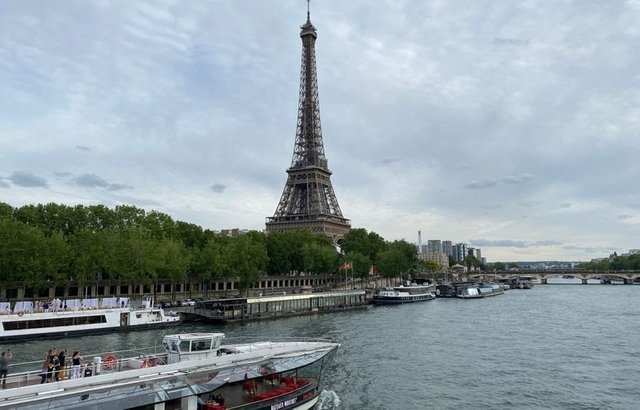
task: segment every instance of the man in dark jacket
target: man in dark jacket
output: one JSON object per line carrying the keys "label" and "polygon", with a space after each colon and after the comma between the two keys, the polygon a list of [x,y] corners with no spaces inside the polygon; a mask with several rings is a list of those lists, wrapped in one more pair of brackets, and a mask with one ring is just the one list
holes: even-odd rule
{"label": "man in dark jacket", "polygon": [[0,355],[0,380],[2,380],[2,388],[6,388],[6,380],[8,372],[8,360],[12,358],[11,350],[10,349],[6,352],[2,352]]}

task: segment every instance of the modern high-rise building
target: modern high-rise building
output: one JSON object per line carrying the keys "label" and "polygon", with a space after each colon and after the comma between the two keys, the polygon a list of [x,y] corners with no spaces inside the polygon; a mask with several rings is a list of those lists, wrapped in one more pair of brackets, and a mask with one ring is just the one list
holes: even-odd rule
{"label": "modern high-rise building", "polygon": [[306,23],[301,26],[302,56],[297,125],[293,156],[290,167],[287,171],[288,177],[280,200],[273,216],[266,219],[266,228],[267,232],[307,228],[317,233],[330,236],[336,244],[350,230],[350,221],[343,216],[331,183],[331,174],[325,154],[321,127],[315,51],[317,32],[310,20],[310,14],[308,10]]}
{"label": "modern high-rise building", "polygon": [[454,245],[453,244],[452,254],[453,252],[453,257],[454,261],[458,263],[463,262],[467,254],[467,248],[466,244],[462,243],[458,243]]}
{"label": "modern high-rise building", "polygon": [[442,252],[446,254],[448,256],[453,256],[452,243],[452,241],[447,240],[443,240],[442,243]]}
{"label": "modern high-rise building", "polygon": [[428,252],[442,252],[442,245],[440,240],[428,240],[427,244]]}

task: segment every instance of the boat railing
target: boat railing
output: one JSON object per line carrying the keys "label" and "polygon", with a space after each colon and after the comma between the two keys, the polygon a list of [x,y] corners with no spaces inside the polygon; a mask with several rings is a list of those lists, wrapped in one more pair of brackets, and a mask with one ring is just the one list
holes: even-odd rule
{"label": "boat railing", "polygon": [[[83,373],[88,368],[92,370],[92,374],[111,372],[116,372],[138,368],[144,364],[145,360],[154,359],[153,365],[159,365],[166,364],[165,352],[161,345],[142,348],[96,353],[86,353],[82,354],[83,360],[81,367]],[[43,360],[14,363],[10,363],[7,379],[7,383],[16,383],[17,387],[27,384],[32,384],[34,380],[40,380],[41,367]],[[72,373],[72,358],[67,356],[65,362],[64,370],[57,373],[62,374],[68,379]],[[56,374],[52,373],[52,377]]]}
{"label": "boat railing", "polygon": [[[162,346],[155,345],[151,347],[96,353],[86,353],[82,355],[84,359],[79,369],[80,377],[88,377],[86,371],[91,376],[102,374],[117,373],[125,371],[149,367],[162,366],[168,364],[167,354]],[[270,338],[269,341],[259,342],[246,342],[250,336],[226,338],[220,349],[228,348],[228,353],[240,353],[266,349],[270,350],[293,345],[301,347],[310,343],[336,343],[326,338],[298,337],[290,337]],[[7,385],[11,387],[20,387],[39,383],[41,379],[41,367],[43,360],[10,364],[7,379]],[[64,380],[72,379],[74,370],[71,357],[67,357],[64,369],[57,371],[52,371],[50,381],[55,381],[56,373]],[[307,346],[312,349],[318,346]]]}
{"label": "boat railing", "polygon": [[238,336],[236,337],[225,337],[223,347],[226,345],[236,345],[240,344],[245,345],[258,344],[258,345],[266,343],[273,344],[279,344],[281,345],[285,343],[291,344],[292,343],[332,343],[333,341],[327,338],[311,337],[269,337],[268,341],[260,342],[255,342],[256,338],[251,339],[251,336]]}
{"label": "boat railing", "polygon": [[275,349],[294,346],[303,348],[314,349],[318,346],[309,345],[309,343],[318,344],[331,344],[336,342],[326,338],[300,337],[282,337],[272,338],[270,337],[268,341],[258,341],[257,343],[255,337],[252,342],[247,341],[248,337],[239,337],[225,338],[225,343],[220,347],[223,349],[227,349],[229,353],[251,352],[257,350],[266,350],[270,351]]}

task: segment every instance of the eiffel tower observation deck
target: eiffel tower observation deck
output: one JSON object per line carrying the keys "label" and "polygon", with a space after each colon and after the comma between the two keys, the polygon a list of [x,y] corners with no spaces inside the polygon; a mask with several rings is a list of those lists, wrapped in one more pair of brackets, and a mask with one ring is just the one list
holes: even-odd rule
{"label": "eiffel tower observation deck", "polygon": [[273,217],[267,217],[266,228],[268,232],[274,232],[305,228],[315,233],[327,235],[336,243],[350,230],[350,221],[343,216],[331,183],[331,174],[325,154],[321,128],[315,53],[315,42],[317,38],[317,32],[310,20],[310,13],[307,9],[307,22],[301,26],[302,56],[296,137],[291,165],[287,171],[288,177],[280,200]]}

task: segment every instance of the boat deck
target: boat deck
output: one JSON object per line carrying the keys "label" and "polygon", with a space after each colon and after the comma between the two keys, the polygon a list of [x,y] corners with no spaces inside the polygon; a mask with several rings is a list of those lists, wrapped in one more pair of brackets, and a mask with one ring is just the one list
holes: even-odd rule
{"label": "boat deck", "polygon": [[[227,408],[248,409],[294,395],[301,399],[317,388],[318,381],[311,375],[300,376],[287,370],[306,365],[314,361],[337,348],[338,344],[326,340],[303,338],[288,338],[284,341],[225,345],[216,350],[205,351],[191,350],[192,359],[175,363],[169,361],[169,353],[142,353],[142,348],[133,355],[125,358],[125,353],[94,355],[94,362],[81,366],[79,378],[72,378],[73,366],[67,366],[58,374],[63,377],[55,382],[55,372],[48,376],[45,383],[41,385],[39,363],[31,362],[29,371],[15,372],[16,368],[10,369],[5,386],[0,392],[0,408],[19,406],[23,403],[46,399],[51,403],[58,398],[81,397],[89,403],[92,399],[101,400],[104,396],[127,397],[131,394],[165,393],[179,390],[188,391],[206,401],[213,399],[212,394],[202,389],[200,385],[225,397]],[[270,365],[265,368],[269,373],[262,373],[261,364]],[[278,360],[278,368],[271,364],[272,360]]]}
{"label": "boat deck", "polygon": [[[262,402],[266,402],[278,397],[288,395],[297,390],[301,392],[305,391],[314,390],[318,384],[318,380],[310,377],[301,378],[283,377],[279,374],[275,374],[258,379],[253,379],[241,384],[237,383],[225,385],[216,390],[212,393],[205,394],[202,398],[203,403],[212,402],[214,396],[219,396],[224,397],[227,410],[240,409],[246,408],[249,405],[258,405]],[[36,375],[26,380],[8,379],[5,390],[26,386],[39,385],[41,381],[40,375]],[[47,379],[46,384],[56,385],[61,383]],[[63,380],[69,380],[69,374],[65,374]],[[165,410],[172,410],[171,404],[165,408]],[[175,409],[180,409],[179,403],[177,403]],[[0,408],[2,404],[0,401]]]}

